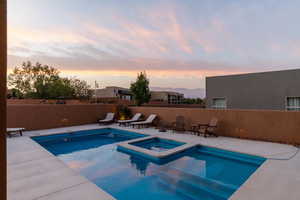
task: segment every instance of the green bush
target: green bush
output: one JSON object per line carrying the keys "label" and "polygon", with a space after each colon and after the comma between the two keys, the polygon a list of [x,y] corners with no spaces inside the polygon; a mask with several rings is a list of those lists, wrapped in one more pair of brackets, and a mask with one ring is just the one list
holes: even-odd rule
{"label": "green bush", "polygon": [[129,119],[132,115],[132,113],[128,106],[122,104],[118,104],[116,109],[117,111],[117,117],[122,120],[127,119]]}

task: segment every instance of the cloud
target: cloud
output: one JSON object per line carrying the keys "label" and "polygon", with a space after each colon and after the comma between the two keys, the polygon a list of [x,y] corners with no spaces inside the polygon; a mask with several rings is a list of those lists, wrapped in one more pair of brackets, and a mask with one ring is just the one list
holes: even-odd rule
{"label": "cloud", "polygon": [[[34,29],[25,28],[21,26],[10,26],[8,30],[9,37],[8,42],[10,49],[10,54],[17,54],[17,48],[30,47],[30,51],[43,51],[50,55],[52,54],[67,53],[62,49],[72,46],[83,46],[90,45],[97,49],[108,52],[118,57],[141,57],[170,58],[174,57],[187,58],[194,58],[200,55],[195,52],[200,49],[207,53],[212,53],[217,51],[218,49],[210,37],[211,34],[206,30],[200,30],[195,27],[190,27],[184,26],[173,8],[161,8],[154,12],[155,18],[149,14],[144,16],[144,21],[137,22],[121,16],[114,16],[115,24],[111,26],[100,24],[93,20],[82,22],[78,25],[81,29],[76,28],[64,29],[60,28]],[[212,24],[217,27],[221,24],[213,20]],[[52,51],[55,47],[57,51]]]}
{"label": "cloud", "polygon": [[30,29],[29,27],[15,26],[9,26],[8,29],[8,45],[11,46],[20,46],[28,44],[42,44],[57,43],[70,44],[86,43],[90,44],[94,41],[82,35],[71,30],[53,29],[44,30],[46,29],[41,30],[37,29]]}
{"label": "cloud", "polygon": [[[74,12],[68,8],[68,13],[62,12],[67,8],[60,7],[58,15],[63,19],[59,21],[47,15],[42,24],[38,24],[39,20],[35,21],[43,12],[44,7],[29,6],[31,12],[38,11],[34,16],[27,16],[25,10],[11,17],[20,17],[13,20],[14,23],[9,23],[8,32],[8,59],[10,68],[19,64],[26,60],[37,61],[57,67],[66,72],[78,74],[104,74],[111,77],[123,74],[128,77],[134,77],[138,71],[146,70],[155,75],[154,79],[159,83],[171,81],[168,84],[176,84],[171,79],[175,76],[178,83],[185,84],[191,76],[195,84],[206,75],[217,75],[247,72],[284,69],[288,67],[298,66],[300,50],[299,28],[295,25],[299,16],[297,7],[286,4],[272,4],[268,1],[260,3],[256,1],[233,1],[229,3],[221,0],[216,3],[212,1],[200,1],[159,1],[135,2],[134,7],[131,1],[125,5],[103,2],[99,3],[95,2],[87,15],[77,4]],[[31,26],[29,20],[33,20]]]}
{"label": "cloud", "polygon": [[168,27],[171,28],[167,31],[167,35],[171,36],[172,39],[176,41],[177,41],[178,46],[185,52],[190,54],[193,53],[193,50],[189,43],[189,41],[187,40],[185,35],[183,29],[179,23],[175,14],[173,13],[175,12],[169,12],[168,15],[169,20],[170,24]]}
{"label": "cloud", "polygon": [[[222,63],[205,61],[201,60],[196,60],[168,59],[153,58],[141,57],[133,57],[127,58],[117,57],[107,52],[99,50],[91,46],[80,46],[63,50],[55,48],[51,50],[60,51],[66,56],[50,56],[46,54],[42,53],[40,54],[39,52],[29,56],[23,56],[9,55],[8,59],[9,67],[11,67],[17,64],[21,61],[32,60],[30,61],[45,63],[50,65],[59,66],[67,70],[93,70],[97,71],[104,70],[135,70],[171,70],[186,71],[209,70],[213,71],[226,69],[226,71],[235,70],[239,67],[238,66],[227,64]],[[22,49],[22,51],[27,51],[27,49]]]}

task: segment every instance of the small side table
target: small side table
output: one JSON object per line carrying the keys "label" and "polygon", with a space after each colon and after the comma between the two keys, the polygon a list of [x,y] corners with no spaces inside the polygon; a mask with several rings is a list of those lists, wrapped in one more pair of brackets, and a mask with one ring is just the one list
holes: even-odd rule
{"label": "small side table", "polygon": [[157,128],[159,131],[160,132],[167,132],[169,125],[168,123],[164,121],[160,121],[157,126]]}
{"label": "small side table", "polygon": [[197,135],[199,127],[199,125],[197,124],[192,124],[191,126],[191,130],[189,130],[193,133],[191,134]]}
{"label": "small side table", "polygon": [[8,136],[10,137],[15,134],[20,134],[21,137],[23,134],[23,130],[24,132],[25,128],[7,128],[7,130],[6,131]]}

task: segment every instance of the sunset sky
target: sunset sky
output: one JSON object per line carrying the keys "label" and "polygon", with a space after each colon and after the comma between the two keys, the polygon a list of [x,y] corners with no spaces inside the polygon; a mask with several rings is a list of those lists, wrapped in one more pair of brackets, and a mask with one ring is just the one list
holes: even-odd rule
{"label": "sunset sky", "polygon": [[300,67],[300,28],[299,24],[300,14],[299,10],[300,0],[161,0],[8,0],[8,51],[9,69],[27,60],[36,61],[56,67],[62,71],[64,76],[74,76],[91,82],[98,81],[101,87],[112,85],[128,87],[131,81],[135,79],[137,72],[146,70],[152,87],[205,88],[205,76],[287,69]]}

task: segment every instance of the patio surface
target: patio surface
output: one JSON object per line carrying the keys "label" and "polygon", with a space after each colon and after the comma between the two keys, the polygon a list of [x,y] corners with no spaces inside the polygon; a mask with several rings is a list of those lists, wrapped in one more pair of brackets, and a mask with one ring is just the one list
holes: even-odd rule
{"label": "patio surface", "polygon": [[116,125],[98,127],[100,126],[96,124],[91,125],[77,126],[25,132],[23,137],[13,137],[7,139],[8,179],[8,199],[11,200],[107,200],[113,200],[114,198],[81,175],[70,168],[57,158],[32,140],[31,141],[30,136],[54,134],[72,131],[92,129],[109,127],[128,130],[186,142],[198,143],[204,145],[234,151],[261,156],[269,158],[232,196],[229,200],[280,200],[284,199],[289,200],[300,200],[300,153],[296,154],[297,148],[290,145],[239,139],[225,137],[211,138],[205,138],[187,134],[179,134],[171,132],[161,133],[156,129],[151,128],[143,129],[136,129],[120,127]]}

